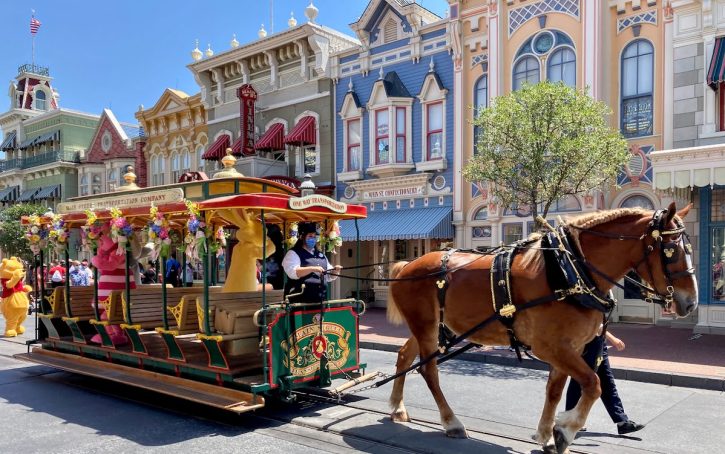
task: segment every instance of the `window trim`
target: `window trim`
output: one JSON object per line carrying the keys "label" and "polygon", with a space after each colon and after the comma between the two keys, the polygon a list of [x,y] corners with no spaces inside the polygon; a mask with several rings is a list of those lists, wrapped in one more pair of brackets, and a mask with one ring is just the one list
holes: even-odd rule
{"label": "window trim", "polygon": [[[355,172],[359,172],[362,167],[362,117],[355,117],[344,120],[345,134],[345,138],[344,138],[346,154],[345,159],[345,170]],[[350,129],[352,124],[357,123],[359,140],[355,143],[351,142],[350,137]],[[351,164],[352,163],[351,148],[358,147],[358,168],[354,169]]]}
{"label": "window trim", "polygon": [[[620,78],[619,83],[619,123],[620,131],[626,139],[651,136],[655,134],[654,127],[654,116],[655,108],[654,101],[655,83],[654,70],[656,57],[655,48],[650,40],[643,38],[638,38],[629,42],[622,48],[619,60],[620,69],[619,74]],[[650,92],[638,93],[631,95],[625,96],[623,90],[625,75],[624,55],[630,47],[641,42],[647,43],[650,47],[652,58],[652,63],[650,69],[650,74],[652,83]],[[648,98],[651,106],[649,120],[651,131],[642,133],[626,134],[624,129],[625,121],[624,108],[625,102]],[[637,63],[637,88],[639,85],[639,60]],[[642,56],[648,54],[639,54],[639,51],[635,57],[628,57],[638,59]]]}
{"label": "window trim", "polygon": [[[519,89],[523,86],[524,81],[528,81],[528,76],[522,80],[521,84],[517,88],[516,83],[517,79],[516,74],[517,76],[516,68],[526,60],[531,59],[536,62],[537,65],[538,79],[537,83],[542,80],[542,67],[540,59],[536,55],[527,53],[522,55],[514,61],[511,74],[512,80],[512,90],[515,91]],[[527,73],[534,70],[527,70],[523,73]]]}
{"label": "window trim", "polygon": [[[416,171],[438,171],[447,169],[447,156],[448,152],[447,145],[447,99],[448,89],[440,87],[432,71],[425,79],[418,98],[421,104],[422,125],[421,134],[421,156],[420,161],[416,163]],[[428,131],[429,117],[429,110],[430,106],[436,104],[441,104],[441,130]],[[431,158],[428,144],[430,135],[437,132],[441,133],[441,158]]]}
{"label": "window trim", "polygon": [[[342,122],[342,129],[341,133],[343,138],[343,151],[340,160],[342,163],[342,168],[336,167],[339,171],[337,176],[339,181],[350,181],[362,179],[365,160],[364,159],[365,142],[364,138],[363,109],[357,103],[355,96],[351,90],[345,96],[342,106],[338,114]],[[359,167],[356,171],[351,169],[349,158],[349,137],[348,122],[358,120],[360,123],[360,140]]]}
{"label": "window trim", "polygon": [[[33,106],[34,110],[38,110],[47,111],[49,110],[48,105],[49,101],[48,99],[49,97],[47,92],[43,89],[39,87],[36,87],[33,93]],[[43,100],[44,104],[42,108],[38,105],[38,97],[39,93],[43,95]]]}
{"label": "window trim", "polygon": [[[430,161],[443,159],[445,154],[444,142],[445,143],[443,135],[445,119],[444,105],[443,101],[438,101],[434,102],[431,102],[424,105],[425,109],[425,118],[426,116],[425,125],[426,128],[425,133],[425,157],[426,161]],[[430,123],[430,111],[432,107],[437,105],[441,105],[441,128],[439,129],[431,130],[429,125]],[[441,134],[441,147],[442,153],[440,157],[434,158],[431,156],[430,137],[434,134]]]}
{"label": "window trim", "polygon": [[[380,177],[386,177],[406,174],[415,167],[412,154],[412,110],[414,97],[388,97],[383,84],[383,80],[377,80],[373,86],[367,107],[369,124],[368,133],[369,145],[368,149],[369,157],[369,164],[365,172]],[[378,163],[377,139],[384,136],[377,136],[377,128],[376,113],[383,110],[388,110],[388,162]],[[397,107],[405,108],[405,133],[406,137],[405,144],[404,162],[396,162],[397,153],[395,140],[390,141],[391,131],[393,139],[397,131],[397,118],[396,111]]]}
{"label": "window trim", "polygon": [[[391,155],[393,151],[393,147],[390,140],[390,132],[392,123],[390,112],[391,108],[387,107],[374,110],[374,117],[375,121],[374,126],[374,141],[372,142],[374,145],[374,162],[376,166],[391,164]],[[384,112],[387,114],[387,134],[381,135],[378,134],[379,125],[378,122],[379,115]],[[379,146],[379,142],[387,138],[387,162],[380,162]]]}

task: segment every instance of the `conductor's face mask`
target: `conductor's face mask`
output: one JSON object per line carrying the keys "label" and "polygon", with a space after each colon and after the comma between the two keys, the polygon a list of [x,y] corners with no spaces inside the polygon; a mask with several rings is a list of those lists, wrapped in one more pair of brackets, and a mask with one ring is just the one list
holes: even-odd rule
{"label": "conductor's face mask", "polygon": [[306,245],[309,249],[313,249],[315,246],[317,242],[317,240],[316,236],[310,236],[305,239]]}

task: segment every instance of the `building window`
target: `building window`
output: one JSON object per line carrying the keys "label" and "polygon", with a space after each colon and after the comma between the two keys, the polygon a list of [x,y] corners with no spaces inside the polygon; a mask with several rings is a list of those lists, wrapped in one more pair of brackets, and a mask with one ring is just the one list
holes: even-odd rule
{"label": "building window", "polygon": [[395,154],[397,163],[402,163],[406,162],[405,149],[406,151],[406,109],[403,107],[396,107],[396,137]]}
{"label": "building window", "polygon": [[118,170],[113,168],[112,168],[108,170],[107,177],[107,191],[110,192],[115,190],[118,185]]}
{"label": "building window", "polygon": [[151,173],[152,185],[155,186],[164,185],[164,175],[165,169],[164,160],[161,155],[157,155],[152,157],[151,164]]}
{"label": "building window", "polygon": [[93,173],[92,176],[91,180],[92,180],[91,192],[93,195],[102,193],[102,183],[101,174],[97,173]]}
{"label": "building window", "polygon": [[317,154],[315,146],[311,146],[307,147],[298,147],[296,159],[297,165],[297,175],[302,176],[306,174],[314,174],[318,173],[317,168]]}
{"label": "building window", "polygon": [[712,299],[720,301],[725,301],[725,227],[714,227],[712,230],[712,258],[713,262],[711,267],[712,271],[713,294]]}
{"label": "building window", "polygon": [[87,174],[85,174],[81,177],[80,184],[80,196],[84,196],[89,194],[89,178]]}
{"label": "building window", "polygon": [[488,208],[484,206],[483,208],[478,209],[474,215],[473,220],[486,220],[488,217]]}
{"label": "building window", "polygon": [[202,145],[198,145],[196,149],[197,158],[198,160],[198,164],[197,171],[202,172],[204,171],[205,167],[205,161],[202,157],[204,152],[204,148]]}
{"label": "building window", "polygon": [[718,131],[725,131],[725,82],[719,82],[718,87],[717,94],[719,103],[718,110]]}
{"label": "building window", "polygon": [[347,171],[357,171],[361,169],[361,119],[347,120]]}
{"label": "building window", "polygon": [[47,110],[47,101],[45,92],[41,90],[37,90],[35,93],[35,106],[36,110],[43,110],[43,111]]}
{"label": "building window", "polygon": [[645,40],[637,40],[626,46],[622,54],[621,61],[621,128],[622,134],[626,137],[635,137],[653,135],[653,70],[654,56],[652,43]]}
{"label": "building window", "polygon": [[179,180],[181,173],[181,159],[179,153],[174,153],[171,158],[171,183],[175,183]]}
{"label": "building window", "polygon": [[532,56],[527,56],[522,59],[515,65],[513,75],[513,89],[517,90],[522,87],[524,82],[535,84],[540,81],[540,73],[539,62],[537,58]]}
{"label": "building window", "polygon": [[[474,116],[476,119],[484,108],[488,107],[488,84],[487,75],[485,74],[479,78],[475,85],[474,92]],[[477,143],[482,131],[479,125],[474,126],[473,149],[474,155],[477,150]]]}
{"label": "building window", "polygon": [[523,223],[507,223],[502,225],[502,236],[504,244],[510,244],[523,239]]}
{"label": "building window", "polygon": [[576,57],[574,51],[568,47],[563,47],[552,53],[548,60],[547,77],[548,81],[556,82],[560,81],[574,89],[576,86]]}
{"label": "building window", "polygon": [[632,195],[623,200],[620,204],[620,208],[643,208],[649,210],[654,210],[654,205],[652,201],[648,198],[642,195]]}
{"label": "building window", "polygon": [[443,156],[442,146],[443,138],[443,103],[439,102],[426,105],[426,124],[427,128],[426,135],[427,160],[432,160],[441,159]]}
{"label": "building window", "polygon": [[191,171],[191,157],[189,152],[187,148],[182,151],[181,159],[181,163],[182,173],[189,172]]}
{"label": "building window", "polygon": [[381,109],[375,112],[375,126],[376,124],[375,133],[376,159],[375,161],[377,165],[385,164],[389,163],[389,109]]}

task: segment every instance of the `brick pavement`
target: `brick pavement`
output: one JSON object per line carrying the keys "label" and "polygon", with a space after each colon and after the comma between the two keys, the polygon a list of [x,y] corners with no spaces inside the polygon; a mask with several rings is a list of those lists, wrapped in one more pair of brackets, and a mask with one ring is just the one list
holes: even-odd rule
{"label": "brick pavement", "polygon": [[[626,349],[620,352],[613,349],[609,350],[610,362],[618,378],[708,389],[725,390],[725,335],[693,335],[692,329],[674,328],[664,326],[612,323],[609,330],[626,343]],[[360,320],[360,339],[363,347],[391,350],[396,350],[410,336],[407,326],[394,326],[387,322],[384,309],[370,308]],[[466,354],[466,359],[514,365],[518,364],[514,354],[506,349],[485,347],[470,354]],[[541,368],[528,359],[523,366]]]}

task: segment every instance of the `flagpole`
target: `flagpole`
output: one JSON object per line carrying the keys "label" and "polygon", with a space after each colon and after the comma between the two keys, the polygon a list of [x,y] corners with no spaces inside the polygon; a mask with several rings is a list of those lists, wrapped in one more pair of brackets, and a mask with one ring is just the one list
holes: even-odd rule
{"label": "flagpole", "polygon": [[[34,61],[35,53],[35,33],[33,33],[31,28],[31,39],[32,47],[31,58],[31,62],[33,70],[34,72],[35,65]],[[35,10],[31,8],[31,23],[34,16]]]}

